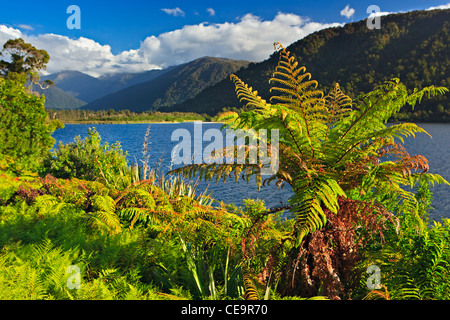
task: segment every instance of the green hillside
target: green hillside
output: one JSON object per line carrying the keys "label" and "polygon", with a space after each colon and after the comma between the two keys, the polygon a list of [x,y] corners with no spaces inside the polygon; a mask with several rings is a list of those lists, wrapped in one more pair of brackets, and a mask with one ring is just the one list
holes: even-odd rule
{"label": "green hillside", "polygon": [[57,87],[53,86],[43,90],[37,86],[34,86],[33,89],[36,92],[45,96],[45,107],[48,109],[76,109],[83,106],[87,103],[74,97]]}
{"label": "green hillside", "polygon": [[[397,77],[409,88],[420,88],[430,85],[436,85],[450,87],[449,60],[449,32],[450,10],[434,10],[432,11],[415,11],[407,13],[389,15],[381,17],[381,29],[369,29],[366,24],[366,20],[316,32],[292,44],[288,48],[296,57],[301,65],[305,66],[315,80],[319,82],[323,91],[328,92],[335,82],[339,82],[344,92],[353,98],[364,92],[368,92],[386,80]],[[224,108],[238,108],[242,106],[235,97],[233,84],[228,78],[205,90],[194,98],[170,108],[171,111],[187,111],[215,115]],[[251,84],[265,100],[270,97],[268,80],[279,60],[278,53],[274,53],[268,60],[257,64],[251,63],[248,68],[235,73],[245,82]],[[414,117],[424,120],[450,120],[450,109],[448,97],[439,97],[426,104],[417,106]],[[166,112],[169,108],[160,109]]]}
{"label": "green hillside", "polygon": [[231,74],[248,65],[248,61],[235,60],[229,59],[204,57],[173,68],[153,80],[131,86],[93,101],[84,107],[84,109],[94,110],[111,109],[117,110],[126,109],[137,112],[153,110],[159,107],[165,107],[180,103],[199,94],[202,90],[226,78]]}

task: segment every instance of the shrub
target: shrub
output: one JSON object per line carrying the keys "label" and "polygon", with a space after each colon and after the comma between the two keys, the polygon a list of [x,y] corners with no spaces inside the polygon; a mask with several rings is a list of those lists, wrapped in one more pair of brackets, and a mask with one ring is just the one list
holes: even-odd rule
{"label": "shrub", "polygon": [[126,153],[123,152],[119,143],[112,144],[106,143],[101,146],[101,138],[98,132],[93,128],[89,128],[88,135],[83,141],[79,135],[75,139],[75,143],[69,143],[65,145],[60,142],[57,150],[52,152],[45,158],[43,168],[40,170],[44,173],[48,173],[58,178],[62,178],[66,179],[75,177],[75,178],[102,182],[108,185],[115,185],[126,178],[124,173],[128,170],[126,158]]}

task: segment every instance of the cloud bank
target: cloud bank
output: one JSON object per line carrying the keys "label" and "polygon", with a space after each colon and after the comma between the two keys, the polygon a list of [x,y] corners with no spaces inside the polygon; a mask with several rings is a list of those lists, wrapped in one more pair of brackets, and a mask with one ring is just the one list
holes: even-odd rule
{"label": "cloud bank", "polygon": [[450,3],[448,3],[446,4],[434,7],[431,7],[426,10],[444,9],[450,9]]}
{"label": "cloud bank", "polygon": [[307,18],[293,14],[280,12],[271,20],[264,20],[252,14],[247,14],[235,22],[229,22],[213,24],[203,23],[195,25],[187,25],[182,28],[161,34],[157,36],[150,36],[140,43],[139,48],[122,52],[114,56],[109,45],[99,43],[91,39],[82,37],[75,39],[55,34],[25,35],[20,30],[0,24],[0,46],[9,39],[22,37],[26,41],[40,49],[44,49],[49,53],[51,58],[47,68],[47,73],[53,73],[65,70],[77,70],[95,76],[111,73],[126,72],[137,72],[154,69],[162,68],[183,63],[205,56],[222,57],[255,61],[261,61],[266,59],[272,54],[274,49],[272,44],[277,41],[286,46],[316,31],[326,28],[342,25],[337,23],[324,24],[311,21]]}

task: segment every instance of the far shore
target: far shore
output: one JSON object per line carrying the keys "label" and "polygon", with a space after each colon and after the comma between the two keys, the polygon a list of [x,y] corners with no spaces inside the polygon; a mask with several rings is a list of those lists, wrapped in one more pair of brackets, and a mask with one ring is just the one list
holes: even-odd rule
{"label": "far shore", "polygon": [[103,121],[99,120],[99,121],[94,120],[84,121],[60,121],[66,124],[169,124],[186,123],[200,121],[203,123],[218,123],[220,122],[203,121],[199,119],[199,120],[174,121],[151,121],[147,120],[133,121]]}

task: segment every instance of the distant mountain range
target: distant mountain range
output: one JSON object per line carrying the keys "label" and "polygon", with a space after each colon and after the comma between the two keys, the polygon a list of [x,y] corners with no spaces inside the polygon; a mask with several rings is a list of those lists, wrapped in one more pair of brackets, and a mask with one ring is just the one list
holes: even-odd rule
{"label": "distant mountain range", "polygon": [[[312,34],[292,44],[287,48],[319,83],[319,88],[326,93],[338,82],[345,93],[354,98],[362,93],[368,92],[386,80],[397,77],[410,89],[433,85],[450,87],[450,57],[449,53],[450,35],[450,9],[445,10],[419,11],[381,16],[381,29],[369,29],[365,20],[319,31]],[[279,53],[275,52],[266,60],[259,63],[221,58],[204,57],[187,63],[162,70],[154,70],[133,74],[119,74],[95,78],[77,71],[66,71],[44,77],[41,80],[52,80],[56,86],[45,91],[47,108],[80,108],[92,110],[125,109],[137,112],[155,110],[166,112],[175,111],[204,113],[214,115],[226,108],[241,108],[242,104],[236,98],[234,87],[228,76],[233,73],[255,89],[267,101],[270,97],[268,81],[279,60]],[[450,109],[448,95],[427,102],[415,108],[429,114]]]}
{"label": "distant mountain range", "polygon": [[133,85],[93,101],[82,108],[91,110],[114,109],[127,109],[140,112],[150,110],[155,110],[160,107],[168,107],[194,97],[207,87],[212,85],[224,79],[231,74],[248,65],[249,61],[234,60],[221,58],[203,57],[188,63],[173,67],[152,80]]}
{"label": "distant mountain range", "polygon": [[170,106],[193,97],[207,87],[216,83],[249,64],[249,61],[237,60],[222,58],[203,57],[187,63],[161,70],[153,70],[140,73],[128,74],[124,73],[105,76],[98,78],[76,71],[65,71],[41,77],[41,81],[50,80],[56,85],[44,90],[34,90],[46,95],[46,107],[58,109],[80,108],[92,110],[113,109],[117,110],[126,109],[139,112],[149,110],[154,110],[161,106]]}
{"label": "distant mountain range", "polygon": [[152,80],[158,76],[166,72],[171,69],[167,69],[165,70],[152,70],[141,73],[129,74],[124,73],[105,76],[100,78],[96,78],[78,71],[64,71],[46,76],[41,77],[42,80],[50,80],[54,82],[56,87],[64,91],[74,97],[84,102],[90,102],[101,97],[122,89],[135,84]]}

